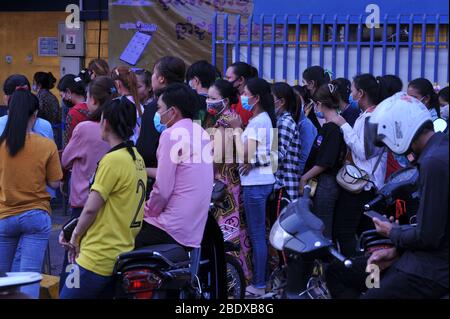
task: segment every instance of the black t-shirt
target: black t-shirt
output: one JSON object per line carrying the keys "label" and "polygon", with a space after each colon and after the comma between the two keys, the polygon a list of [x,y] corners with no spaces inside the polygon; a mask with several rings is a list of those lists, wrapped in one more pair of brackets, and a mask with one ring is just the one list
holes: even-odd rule
{"label": "black t-shirt", "polygon": [[312,167],[316,165],[329,168],[323,173],[332,175],[336,175],[339,170],[342,166],[346,151],[346,145],[342,134],[338,125],[331,123],[325,123],[320,129],[313,144],[305,166],[304,172],[309,171]]}
{"label": "black t-shirt", "polygon": [[344,112],[343,111],[341,115],[347,122],[352,127],[353,127],[356,120],[360,115],[361,111],[357,103],[351,103]]}
{"label": "black t-shirt", "polygon": [[145,162],[146,167],[151,167],[153,168],[157,167],[157,159],[156,155],[159,144],[159,140],[160,134],[155,128],[154,123],[154,116],[157,110],[157,101],[155,100],[151,102],[151,103],[144,107],[144,112],[142,116],[142,120],[139,138],[136,143],[136,147],[138,151],[143,158]]}

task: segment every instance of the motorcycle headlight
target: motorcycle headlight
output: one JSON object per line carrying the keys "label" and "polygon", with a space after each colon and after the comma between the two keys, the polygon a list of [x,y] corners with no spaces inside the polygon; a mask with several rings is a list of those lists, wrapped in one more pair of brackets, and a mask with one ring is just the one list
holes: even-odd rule
{"label": "motorcycle headlight", "polygon": [[271,230],[269,239],[272,246],[276,249],[281,251],[284,247],[285,243],[293,237],[293,236],[286,232],[281,226],[279,222],[279,220],[277,220],[273,226]]}

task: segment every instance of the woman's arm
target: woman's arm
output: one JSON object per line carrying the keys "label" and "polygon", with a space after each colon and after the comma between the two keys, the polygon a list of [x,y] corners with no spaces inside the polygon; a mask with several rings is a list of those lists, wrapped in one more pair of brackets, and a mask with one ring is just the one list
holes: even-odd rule
{"label": "woman's arm", "polygon": [[[341,115],[338,115],[331,120],[331,121],[339,126],[343,134],[344,139],[346,144],[349,148],[351,150],[352,156],[357,158],[361,160],[366,160],[365,152],[364,139],[364,129],[361,131],[357,129],[360,125],[357,120],[353,128],[346,121]],[[359,118],[359,121],[363,120],[364,122],[365,118]]]}
{"label": "woman's arm", "polygon": [[316,177],[322,173],[327,170],[327,167],[323,167],[321,166],[315,165],[307,172],[301,177],[300,182],[299,189],[299,193],[301,196],[303,195],[304,187],[310,179]]}
{"label": "woman's arm", "polygon": [[79,156],[79,152],[80,148],[85,147],[85,144],[83,147],[82,136],[79,125],[74,130],[71,138],[69,142],[64,149],[64,150],[61,157],[61,164],[63,169],[67,170],[71,168],[73,164],[73,163]]}
{"label": "woman's arm", "polygon": [[101,196],[97,191],[92,191],[89,195],[88,199],[79,218],[77,225],[74,230],[72,236],[70,243],[72,247],[69,253],[69,261],[74,262],[78,256],[80,251],[80,243],[81,239],[94,222],[100,209],[102,208],[105,202]]}

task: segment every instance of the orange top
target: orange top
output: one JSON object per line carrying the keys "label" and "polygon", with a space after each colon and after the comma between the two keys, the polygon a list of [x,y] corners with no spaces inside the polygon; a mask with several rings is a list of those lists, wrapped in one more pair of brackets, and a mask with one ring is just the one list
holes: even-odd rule
{"label": "orange top", "polygon": [[29,210],[40,209],[51,213],[50,202],[50,196],[46,190],[46,182],[52,182],[62,180],[62,172],[57,147],[53,141],[35,134],[28,134],[26,138],[24,148],[17,153],[14,157],[11,157],[5,142],[1,143],[0,148],[0,219],[20,214]]}

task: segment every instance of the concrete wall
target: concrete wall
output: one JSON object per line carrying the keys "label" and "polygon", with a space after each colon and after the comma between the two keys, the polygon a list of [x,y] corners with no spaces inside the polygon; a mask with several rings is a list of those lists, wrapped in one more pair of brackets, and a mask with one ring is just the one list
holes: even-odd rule
{"label": "concrete wall", "polygon": [[[38,37],[56,37],[58,32],[57,27],[59,22],[64,21],[67,15],[65,12],[0,12],[0,86],[2,86],[6,78],[13,73],[25,74],[32,84],[32,78],[35,72],[41,71],[50,72],[59,80],[60,76],[60,57],[50,57],[38,56]],[[87,21],[85,39],[86,43],[85,64],[87,65],[90,60],[97,57],[98,52],[99,30],[99,21]],[[101,48],[101,57],[107,59],[108,55],[108,21],[102,21]],[[5,58],[8,55],[12,56],[12,63],[8,64]],[[3,90],[0,90],[0,104],[3,104]],[[33,58],[31,63],[27,61],[27,57],[30,53]],[[57,90],[53,88],[53,93],[59,98]]]}

